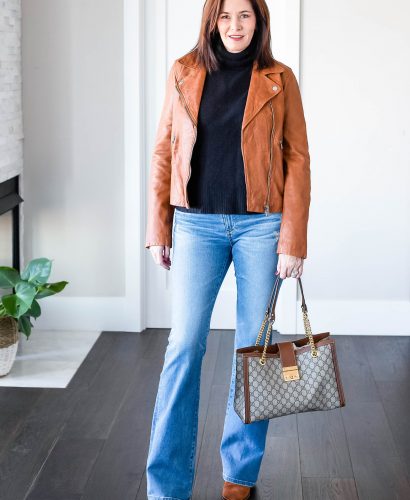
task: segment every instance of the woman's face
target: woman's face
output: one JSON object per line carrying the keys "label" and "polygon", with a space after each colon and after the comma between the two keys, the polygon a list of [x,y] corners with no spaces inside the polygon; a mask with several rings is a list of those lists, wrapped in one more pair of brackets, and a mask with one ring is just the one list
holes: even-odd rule
{"label": "woman's face", "polygon": [[256,15],[249,0],[225,0],[222,5],[221,12],[219,13],[217,25],[220,35],[226,49],[231,52],[239,52],[245,49],[250,43],[254,34],[256,26]]}

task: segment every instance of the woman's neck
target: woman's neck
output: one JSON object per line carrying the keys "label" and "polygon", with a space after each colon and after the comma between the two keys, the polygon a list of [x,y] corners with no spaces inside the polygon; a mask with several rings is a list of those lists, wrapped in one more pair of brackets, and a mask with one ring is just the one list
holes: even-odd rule
{"label": "woman's neck", "polygon": [[221,67],[231,69],[246,67],[252,64],[256,54],[256,48],[257,42],[255,34],[253,36],[250,44],[246,48],[239,52],[232,52],[228,51],[223,43],[219,34],[217,34],[214,44],[214,51],[219,63],[220,63]]}

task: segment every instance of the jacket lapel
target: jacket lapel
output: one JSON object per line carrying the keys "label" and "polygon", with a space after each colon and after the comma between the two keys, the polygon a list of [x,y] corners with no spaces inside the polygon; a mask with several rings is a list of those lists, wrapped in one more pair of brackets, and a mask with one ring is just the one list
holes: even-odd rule
{"label": "jacket lapel", "polygon": [[200,102],[202,95],[206,74],[205,67],[201,66],[191,67],[183,66],[180,72],[175,79],[175,85],[177,89],[182,96],[188,108],[188,111],[193,119],[197,127]]}
{"label": "jacket lapel", "polygon": [[272,98],[282,91],[282,85],[281,78],[279,73],[283,72],[282,68],[276,65],[270,68],[266,68],[260,71],[256,70],[256,62],[254,62],[251,77],[242,125],[242,131],[247,125],[253,119],[263,106]]}
{"label": "jacket lapel", "polygon": [[[244,113],[242,125],[242,131],[259,111],[263,107],[265,103],[282,91],[282,84],[280,73],[283,72],[283,67],[277,64],[259,71],[256,68],[256,60],[253,65],[248,93]],[[178,60],[181,64],[179,74],[175,76],[175,87],[181,95],[196,126],[198,121],[199,108],[206,76],[206,71],[204,66],[185,61],[186,55]]]}

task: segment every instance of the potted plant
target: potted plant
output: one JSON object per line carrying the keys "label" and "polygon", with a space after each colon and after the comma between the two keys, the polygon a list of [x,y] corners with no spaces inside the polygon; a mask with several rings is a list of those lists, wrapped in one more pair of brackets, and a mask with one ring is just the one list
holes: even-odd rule
{"label": "potted plant", "polygon": [[0,266],[0,289],[13,289],[14,293],[2,295],[0,305],[0,376],[8,375],[15,360],[19,337],[18,332],[24,333],[27,341],[31,333],[32,324],[30,318],[37,319],[41,314],[41,309],[38,300],[62,291],[68,283],[67,281],[52,283],[47,283],[51,270],[52,260],[45,258],[38,258],[30,261],[21,273],[13,267]]}

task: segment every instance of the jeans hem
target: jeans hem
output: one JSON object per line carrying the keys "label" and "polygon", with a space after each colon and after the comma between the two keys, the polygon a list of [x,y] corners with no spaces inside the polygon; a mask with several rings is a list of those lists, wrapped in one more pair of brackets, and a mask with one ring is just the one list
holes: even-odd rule
{"label": "jeans hem", "polygon": [[237,479],[231,477],[226,475],[227,474],[223,474],[223,479],[226,481],[232,482],[233,483],[250,487],[255,486],[256,483]]}

